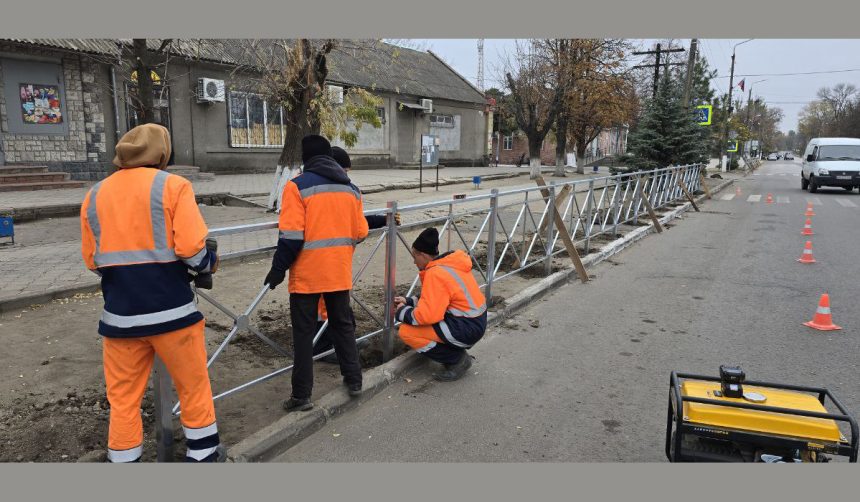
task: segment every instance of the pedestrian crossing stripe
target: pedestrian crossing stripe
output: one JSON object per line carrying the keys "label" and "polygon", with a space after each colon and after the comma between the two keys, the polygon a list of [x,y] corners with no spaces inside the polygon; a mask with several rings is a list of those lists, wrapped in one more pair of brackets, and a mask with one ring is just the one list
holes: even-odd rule
{"label": "pedestrian crossing stripe", "polygon": [[839,198],[835,199],[837,203],[844,207],[857,207],[857,205],[851,201],[844,199]]}
{"label": "pedestrian crossing stripe", "polygon": [[777,196],[777,203],[788,203],[790,202],[789,197],[785,196]]}
{"label": "pedestrian crossing stripe", "polygon": [[748,202],[759,202],[761,199],[761,195],[759,194],[755,194],[757,195],[750,195],[747,199]]}
{"label": "pedestrian crossing stripe", "polygon": [[820,199],[816,197],[806,197],[806,203],[814,205],[819,205],[817,206],[823,205]]}
{"label": "pedestrian crossing stripe", "polygon": [[722,196],[721,200],[728,201],[733,200],[736,194],[727,194]]}

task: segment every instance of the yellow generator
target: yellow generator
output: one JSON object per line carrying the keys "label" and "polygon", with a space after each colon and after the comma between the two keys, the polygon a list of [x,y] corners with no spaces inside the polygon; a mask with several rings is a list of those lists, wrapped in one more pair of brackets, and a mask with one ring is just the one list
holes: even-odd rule
{"label": "yellow generator", "polygon": [[[830,462],[829,455],[847,457],[849,462],[856,462],[858,455],[858,425],[843,406],[827,389],[760,382],[746,381],[744,372],[738,367],[720,366],[720,377],[713,377],[671,372],[665,448],[667,457],[672,462]],[[831,413],[824,405],[829,402],[839,413]],[[841,432],[840,423],[850,434],[850,440]]]}

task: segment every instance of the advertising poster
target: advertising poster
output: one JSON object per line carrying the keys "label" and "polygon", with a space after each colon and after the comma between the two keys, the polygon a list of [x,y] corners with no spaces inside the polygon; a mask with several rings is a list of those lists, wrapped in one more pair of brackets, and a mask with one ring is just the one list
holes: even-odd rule
{"label": "advertising poster", "polygon": [[55,85],[27,84],[22,83],[19,87],[22,111],[22,116],[24,123],[31,124],[60,124],[63,120],[61,109],[59,87]]}

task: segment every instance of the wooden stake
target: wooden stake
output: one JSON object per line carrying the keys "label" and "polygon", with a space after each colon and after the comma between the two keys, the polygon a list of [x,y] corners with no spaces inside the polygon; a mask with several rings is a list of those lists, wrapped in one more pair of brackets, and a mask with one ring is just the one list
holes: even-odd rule
{"label": "wooden stake", "polygon": [[[584,266],[569,233],[566,228],[562,217],[558,211],[554,211],[554,223],[556,228],[559,232],[565,247],[582,283],[588,282],[589,278]],[[546,184],[540,175],[535,180],[538,185],[546,188]],[[550,195],[548,190],[542,189],[541,193],[547,201]]]}
{"label": "wooden stake", "polygon": [[705,178],[703,173],[700,171],[699,175],[700,173],[701,184],[705,192],[708,199],[712,199],[711,193],[708,187],[705,182]]}
{"label": "wooden stake", "polygon": [[[558,194],[556,198],[556,212],[560,211],[569,194],[571,190],[571,185],[565,185]],[[546,229],[546,227],[549,223],[548,219],[545,219],[542,223],[540,227],[539,233],[542,235]]]}
{"label": "wooden stake", "polygon": [[659,221],[655,212],[650,202],[648,195],[644,192],[642,179],[640,175],[639,179],[640,181],[637,185],[639,194],[641,199],[645,205],[648,213],[653,222],[656,229],[658,233],[663,233],[663,228]]}
{"label": "wooden stake", "polygon": [[681,178],[678,178],[678,184],[692,205],[696,212],[700,211],[694,199],[688,190],[686,185]]}

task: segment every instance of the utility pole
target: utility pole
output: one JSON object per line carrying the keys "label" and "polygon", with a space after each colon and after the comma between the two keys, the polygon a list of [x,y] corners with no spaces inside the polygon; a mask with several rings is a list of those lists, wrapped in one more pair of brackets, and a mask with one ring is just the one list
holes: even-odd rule
{"label": "utility pole", "polygon": [[687,70],[684,92],[683,104],[685,108],[689,107],[691,87],[692,83],[692,75],[697,54],[697,39],[693,38],[691,41],[690,50],[688,57]]}
{"label": "utility pole", "polygon": [[[656,98],[658,88],[660,67],[660,58],[662,53],[681,52],[686,51],[683,48],[662,50],[660,43],[657,43],[655,50],[649,51],[633,52],[634,55],[644,55],[655,54],[655,64],[638,65],[633,67],[636,68],[654,67],[654,72],[653,93],[652,98]],[[684,63],[667,63],[667,65],[680,65]]]}
{"label": "utility pole", "polygon": [[729,152],[728,153],[729,127],[729,122],[733,111],[732,102],[733,80],[735,61],[735,51],[736,47],[754,39],[749,39],[735,45],[732,52],[731,63],[729,90],[727,106],[728,106],[725,122],[722,148],[719,151],[724,152],[723,163],[723,167],[722,171],[725,172],[729,169],[726,164]]}

